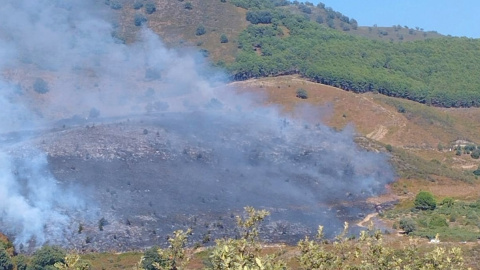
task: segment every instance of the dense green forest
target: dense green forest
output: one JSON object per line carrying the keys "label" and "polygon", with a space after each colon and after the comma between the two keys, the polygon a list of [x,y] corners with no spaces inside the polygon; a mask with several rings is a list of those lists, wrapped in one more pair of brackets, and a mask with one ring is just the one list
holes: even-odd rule
{"label": "dense green forest", "polygon": [[[251,24],[241,34],[238,38],[239,51],[235,61],[227,66],[233,78],[237,80],[286,74],[299,74],[314,81],[356,92],[378,92],[389,96],[400,97],[435,106],[448,107],[480,107],[480,40],[476,39],[447,37],[408,42],[395,42],[379,41],[353,35],[325,26],[324,21],[336,19],[342,21],[345,27],[357,27],[357,22],[321,4],[316,6],[295,2],[291,4],[285,1],[275,0],[231,0],[230,2],[242,8],[247,9],[246,18]],[[320,18],[316,21],[311,19],[311,9],[325,9],[326,18]],[[298,6],[297,12],[292,11],[292,6]]]}

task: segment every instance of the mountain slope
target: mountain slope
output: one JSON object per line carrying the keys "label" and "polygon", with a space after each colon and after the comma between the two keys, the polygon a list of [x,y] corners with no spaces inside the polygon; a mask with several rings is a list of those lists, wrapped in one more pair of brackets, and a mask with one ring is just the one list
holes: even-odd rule
{"label": "mountain slope", "polygon": [[[301,3],[291,4],[284,1],[260,0],[232,0],[225,2],[200,1],[192,2],[170,1],[156,1],[157,10],[150,14],[143,8],[135,9],[130,2],[122,7],[118,34],[127,41],[132,41],[140,27],[134,25],[137,16],[144,16],[146,25],[161,35],[163,39],[173,45],[197,46],[219,64],[227,67],[231,76],[237,80],[296,73],[314,81],[356,92],[375,92],[442,107],[480,107],[480,79],[477,75],[480,69],[480,40],[447,37],[399,26],[389,28],[359,27],[355,20],[322,5],[316,6]],[[407,33],[418,41],[409,42],[378,41],[394,35],[397,40],[414,40],[406,37]]]}

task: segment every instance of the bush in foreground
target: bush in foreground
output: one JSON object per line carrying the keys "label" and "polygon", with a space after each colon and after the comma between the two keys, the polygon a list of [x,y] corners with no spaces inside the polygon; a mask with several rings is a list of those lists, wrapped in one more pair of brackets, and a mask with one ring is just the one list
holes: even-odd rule
{"label": "bush in foreground", "polygon": [[[465,269],[461,249],[456,247],[449,249],[437,246],[431,251],[420,251],[415,240],[402,249],[394,249],[387,246],[383,243],[383,236],[380,231],[375,231],[371,228],[361,232],[358,239],[347,237],[349,224],[345,222],[344,231],[333,240],[324,239],[323,227],[319,226],[316,239],[311,240],[307,237],[298,243],[299,252],[295,258],[299,265],[294,269],[322,269]],[[286,263],[276,254],[266,254],[262,249],[262,243],[258,235],[259,225],[270,213],[264,210],[258,211],[251,207],[245,207],[246,214],[244,218],[237,216],[237,228],[240,235],[237,239],[225,238],[216,241],[216,245],[210,249],[209,256],[205,261],[206,269],[215,270],[239,269],[258,270],[273,270],[288,269]],[[148,250],[142,258],[140,264],[145,269],[186,269],[186,264],[192,253],[184,248],[189,232],[176,231],[173,238],[169,239],[170,247],[166,249]]]}

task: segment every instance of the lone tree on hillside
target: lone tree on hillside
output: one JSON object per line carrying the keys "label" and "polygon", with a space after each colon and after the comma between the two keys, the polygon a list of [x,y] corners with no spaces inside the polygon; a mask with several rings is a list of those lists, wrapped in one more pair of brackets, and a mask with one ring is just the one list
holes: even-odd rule
{"label": "lone tree on hillside", "polygon": [[196,35],[199,36],[204,35],[206,32],[206,30],[204,26],[202,25],[201,25],[197,27],[196,31]]}
{"label": "lone tree on hillside", "polygon": [[41,78],[38,78],[34,81],[33,86],[34,91],[40,94],[46,94],[48,91],[49,93],[49,87],[47,82]]}
{"label": "lone tree on hillside", "polygon": [[151,14],[155,12],[156,11],[156,7],[155,3],[151,2],[147,2],[149,3],[145,4],[145,11],[147,14]]}
{"label": "lone tree on hillside", "polygon": [[422,210],[434,210],[436,207],[436,201],[434,197],[430,192],[422,191],[417,194],[417,195],[414,202],[415,208]]}
{"label": "lone tree on hillside", "polygon": [[192,10],[193,8],[193,6],[191,2],[187,2],[184,4],[184,8],[188,10]]}
{"label": "lone tree on hillside", "polygon": [[228,41],[229,41],[227,36],[225,35],[227,34],[222,34],[220,38],[220,42],[223,43],[228,43]]}
{"label": "lone tree on hillside", "polygon": [[296,97],[303,99],[308,99],[308,93],[305,89],[301,88],[297,90],[296,93]]}

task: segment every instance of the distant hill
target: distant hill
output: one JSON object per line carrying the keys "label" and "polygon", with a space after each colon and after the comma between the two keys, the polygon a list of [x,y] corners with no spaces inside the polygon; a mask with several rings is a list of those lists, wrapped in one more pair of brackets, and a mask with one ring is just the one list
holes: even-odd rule
{"label": "distant hill", "polygon": [[[146,25],[155,31],[170,45],[196,46],[220,66],[225,67],[234,80],[291,74],[299,74],[313,81],[356,92],[376,92],[441,107],[480,107],[480,40],[442,36],[435,32],[423,32],[420,28],[414,29],[403,26],[383,27],[359,27],[357,21],[321,4],[315,6],[309,3],[290,2],[283,0],[254,0],[182,1],[164,0],[153,2],[138,0],[134,3],[127,1],[119,9],[114,0],[105,2],[120,13],[120,21],[115,35],[127,42],[133,41],[140,25]],[[148,4],[155,5],[153,11],[147,9]]]}

